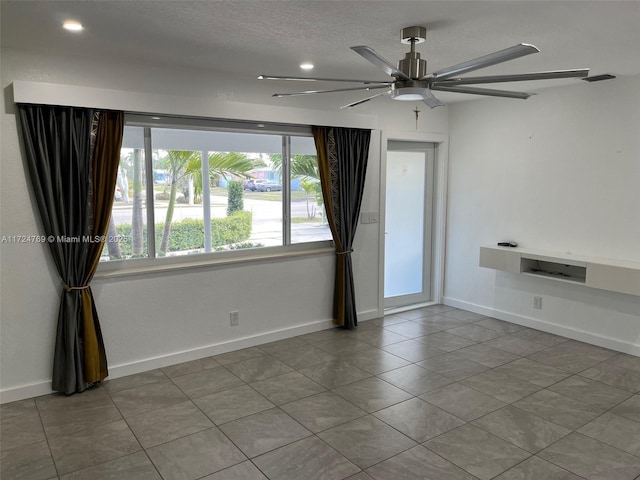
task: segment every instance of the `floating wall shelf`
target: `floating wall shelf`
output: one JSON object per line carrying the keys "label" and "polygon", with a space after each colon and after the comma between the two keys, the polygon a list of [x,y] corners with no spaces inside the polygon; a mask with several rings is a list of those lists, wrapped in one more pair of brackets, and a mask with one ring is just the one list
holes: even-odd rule
{"label": "floating wall shelf", "polygon": [[625,261],[582,256],[571,254],[560,254],[527,249],[518,247],[517,248],[493,246],[480,247],[480,266],[513,273],[547,278],[557,281],[582,285],[605,290],[633,295],[640,296],[640,263]]}

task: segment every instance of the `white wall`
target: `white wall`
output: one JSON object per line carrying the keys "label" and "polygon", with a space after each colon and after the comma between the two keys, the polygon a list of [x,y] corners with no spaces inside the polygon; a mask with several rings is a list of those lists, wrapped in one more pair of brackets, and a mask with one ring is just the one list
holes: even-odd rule
{"label": "white wall", "polygon": [[[109,279],[95,279],[92,286],[101,322],[111,374],[111,378],[331,326],[334,255],[327,254],[286,260],[267,260],[230,266],[220,266]],[[76,57],[56,57],[4,48],[1,55],[2,113],[0,179],[0,235],[29,235],[42,233],[27,178],[18,140],[11,85],[16,80],[36,81],[153,94],[157,94],[158,109],[151,113],[164,113],[161,105],[195,105],[211,117],[220,116],[220,111],[239,109],[260,111],[266,121],[287,121],[286,113],[276,107],[264,107],[279,101],[270,97],[274,85],[251,79],[228,79],[213,72],[176,70],[143,65],[104,63],[96,59]],[[0,251],[0,399],[4,402],[49,392],[60,283],[47,250],[43,245],[3,244]],[[354,246],[354,263],[359,319],[374,318],[380,314],[379,267],[380,224],[359,225]],[[380,128],[415,131],[414,106],[384,100],[361,111],[380,114],[376,121]],[[380,131],[374,131],[362,210],[380,213]],[[302,99],[300,107],[318,109],[315,117],[343,123],[349,114],[335,108],[342,100]],[[421,112],[419,132],[447,133],[448,108]],[[228,327],[230,310],[240,311],[240,327]],[[313,112],[300,110],[302,118],[314,117]]]}
{"label": "white wall", "polygon": [[[640,77],[632,77],[591,84],[579,82],[574,86],[546,89],[524,102],[498,99],[489,99],[455,104],[450,109],[449,184],[445,298],[449,304],[640,355],[640,297],[614,293],[542,279],[529,278],[478,267],[479,246],[513,239],[523,247],[640,262]],[[534,294],[543,297],[543,310],[532,309]]]}
{"label": "white wall", "polygon": [[[478,246],[513,238],[526,247],[640,261],[640,78],[620,78],[609,82],[548,89],[524,102],[498,99],[475,100],[431,111],[422,107],[417,131],[450,135],[445,296],[449,304],[640,354],[640,298],[478,268]],[[95,279],[93,287],[102,325],[112,377],[330,326],[333,254],[310,257],[108,279]],[[10,84],[17,79],[159,94],[190,103],[219,102],[228,112],[234,102],[255,103],[267,120],[284,121],[282,111],[264,105],[283,105],[269,96],[274,86],[249,79],[231,79],[205,71],[178,71],[139,64],[105,64],[90,58],[58,57],[6,49],[1,54],[2,113],[0,177],[0,234],[9,235],[41,233],[38,215],[34,209],[17,135]],[[41,245],[1,245],[0,256],[0,393],[2,402],[48,392],[60,285],[47,250]],[[353,254],[360,319],[380,315],[380,225],[359,225]],[[378,127],[384,131],[416,132],[413,105],[382,99],[363,105],[358,112],[377,116]],[[381,190],[380,131],[374,133],[362,211],[380,212]],[[351,99],[299,98],[294,105],[318,111],[318,117],[344,122],[344,114],[335,107]],[[228,311],[240,310],[241,327],[228,328]],[[543,310],[532,310],[532,295],[543,295]]]}

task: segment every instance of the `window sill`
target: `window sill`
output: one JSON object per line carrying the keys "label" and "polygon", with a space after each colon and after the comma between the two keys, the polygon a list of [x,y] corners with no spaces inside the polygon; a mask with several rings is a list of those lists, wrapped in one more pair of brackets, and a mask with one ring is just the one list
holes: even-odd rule
{"label": "window sill", "polygon": [[227,265],[232,265],[272,260],[285,259],[307,256],[334,254],[336,249],[327,242],[319,242],[316,246],[292,247],[285,248],[281,247],[267,248],[262,248],[255,252],[250,254],[246,252],[229,252],[197,255],[197,257],[184,256],[158,259],[140,259],[105,262],[99,266],[94,278],[96,280],[117,278],[121,277],[187,270]]}

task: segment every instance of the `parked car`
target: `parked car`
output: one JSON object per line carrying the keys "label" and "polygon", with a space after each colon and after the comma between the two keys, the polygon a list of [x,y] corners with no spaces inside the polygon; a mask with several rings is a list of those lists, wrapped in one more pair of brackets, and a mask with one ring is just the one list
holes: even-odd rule
{"label": "parked car", "polygon": [[249,190],[254,191],[255,189],[255,179],[248,179],[243,182],[243,190]]}
{"label": "parked car", "polygon": [[255,179],[251,185],[250,188],[251,191],[258,191],[259,185],[264,183],[268,181],[264,179]]}
{"label": "parked car", "polygon": [[280,191],[282,190],[282,185],[277,182],[269,180],[262,181],[257,181],[255,186],[257,191],[261,192]]}

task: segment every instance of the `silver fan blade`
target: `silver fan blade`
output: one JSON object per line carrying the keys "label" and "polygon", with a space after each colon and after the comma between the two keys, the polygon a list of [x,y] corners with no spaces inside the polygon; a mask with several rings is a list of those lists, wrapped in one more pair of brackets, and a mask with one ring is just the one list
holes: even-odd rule
{"label": "silver fan blade", "polygon": [[367,102],[377,97],[388,94],[390,93],[390,89],[389,91],[384,92],[368,97],[364,99],[360,100],[341,106],[340,109],[349,108],[351,108]]}
{"label": "silver fan blade", "polygon": [[511,82],[535,80],[557,79],[566,78],[582,78],[587,77],[589,73],[589,69],[575,69],[571,70],[563,70],[520,74],[488,76],[457,78],[451,78],[440,81],[434,79],[433,85],[453,86],[458,85],[492,83]]}
{"label": "silver fan blade", "polygon": [[441,106],[445,106],[445,104],[440,101],[430,90],[427,90],[427,98],[423,98],[423,102],[431,108],[433,109],[433,108]]}
{"label": "silver fan blade", "polygon": [[351,79],[320,78],[299,77],[279,76],[263,75],[259,75],[257,79],[266,80],[277,80],[300,81],[307,81],[314,82],[312,81],[333,82],[347,82],[354,83],[373,84],[392,83],[390,82],[369,80]]}
{"label": "silver fan blade", "polygon": [[532,95],[532,93],[518,92],[502,90],[489,89],[470,87],[447,86],[437,85],[432,85],[431,89],[438,91],[473,94],[509,98],[526,99]]}
{"label": "silver fan blade", "polygon": [[347,91],[368,90],[384,88],[389,88],[389,85],[386,84],[382,85],[373,85],[362,87],[344,88],[340,89],[322,90],[313,90],[300,92],[288,93],[275,93],[271,96],[276,97],[295,96],[325,93],[343,92]]}
{"label": "silver fan blade", "polygon": [[483,68],[517,58],[534,53],[540,52],[538,48],[529,44],[519,44],[514,46],[449,67],[433,72],[433,76],[437,79],[444,79],[456,75]]}
{"label": "silver fan blade", "polygon": [[351,49],[382,70],[389,75],[394,77],[406,80],[410,80],[412,79],[398,69],[392,64],[381,56],[371,48],[366,46],[352,46]]}

